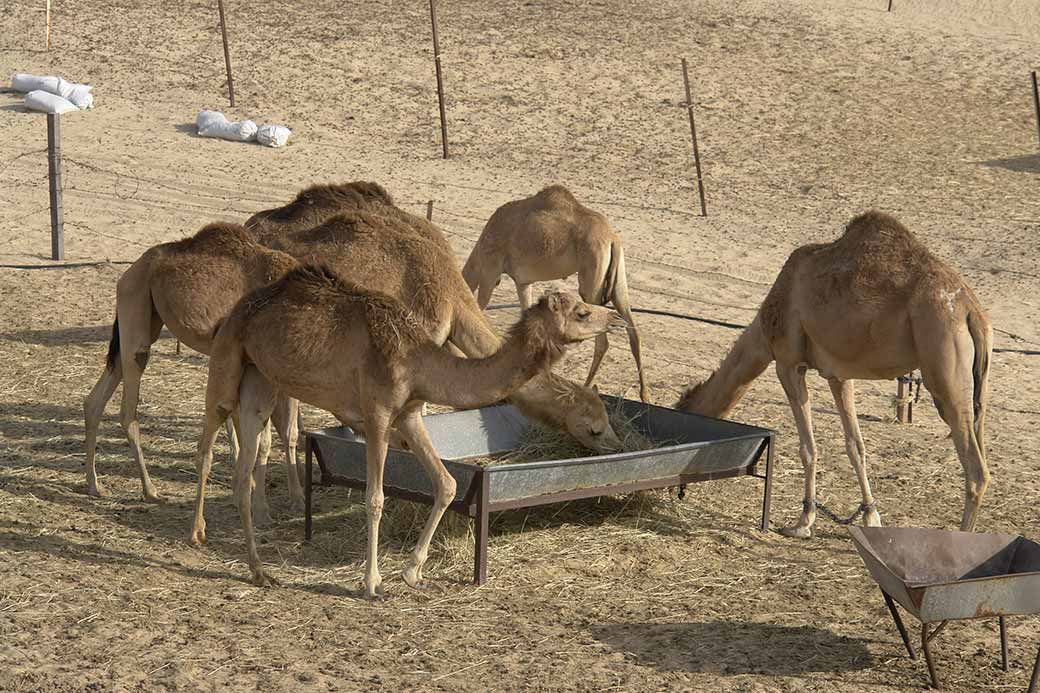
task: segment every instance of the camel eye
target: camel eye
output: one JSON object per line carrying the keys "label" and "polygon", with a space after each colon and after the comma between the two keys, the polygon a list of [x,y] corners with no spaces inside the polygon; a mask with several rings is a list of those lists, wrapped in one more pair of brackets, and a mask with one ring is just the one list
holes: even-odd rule
{"label": "camel eye", "polygon": [[580,321],[587,321],[591,315],[591,311],[587,309],[578,309],[577,316]]}
{"label": "camel eye", "polygon": [[598,431],[590,428],[589,431],[590,435],[594,437],[597,437],[603,434],[603,429]]}

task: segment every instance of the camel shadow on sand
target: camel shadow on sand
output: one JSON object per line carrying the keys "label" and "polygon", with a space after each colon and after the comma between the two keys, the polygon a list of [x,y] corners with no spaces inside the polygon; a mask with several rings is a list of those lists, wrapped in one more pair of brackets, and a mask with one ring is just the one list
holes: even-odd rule
{"label": "camel shadow on sand", "polygon": [[774,624],[723,620],[672,624],[637,623],[592,626],[592,636],[616,651],[634,654],[639,664],[667,672],[675,671],[729,675],[762,674],[784,676],[793,676],[814,672],[836,673],[867,669],[873,665],[865,640],[843,636],[826,629],[809,626],[787,626]]}
{"label": "camel shadow on sand", "polygon": [[1040,173],[1040,154],[1030,154],[1020,156],[1001,159],[996,159],[979,162],[985,166],[1003,168],[1010,171],[1020,173]]}

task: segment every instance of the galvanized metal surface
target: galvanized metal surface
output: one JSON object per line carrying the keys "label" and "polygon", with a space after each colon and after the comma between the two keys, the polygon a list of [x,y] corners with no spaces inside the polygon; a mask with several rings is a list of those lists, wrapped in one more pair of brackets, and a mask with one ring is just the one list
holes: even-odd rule
{"label": "galvanized metal surface", "polygon": [[[652,450],[493,466],[485,469],[490,476],[488,502],[496,503],[586,488],[626,484],[646,480],[744,469],[754,465],[771,431],[627,400],[617,402],[608,397],[608,407],[619,405],[624,415],[633,419],[633,426],[652,441],[667,444]],[[464,459],[515,450],[530,422],[511,405],[497,406],[428,416],[423,419],[432,442],[457,484],[456,501],[463,499],[480,468]],[[348,428],[340,427],[311,433],[329,473],[363,481],[366,474],[363,442]],[[384,485],[429,495],[433,486],[417,461],[408,451],[390,449],[384,471]]]}
{"label": "galvanized metal surface", "polygon": [[850,529],[856,547],[872,576],[884,590],[918,618],[925,622],[1040,613],[1040,545],[1017,535],[962,532],[917,528],[854,528]]}

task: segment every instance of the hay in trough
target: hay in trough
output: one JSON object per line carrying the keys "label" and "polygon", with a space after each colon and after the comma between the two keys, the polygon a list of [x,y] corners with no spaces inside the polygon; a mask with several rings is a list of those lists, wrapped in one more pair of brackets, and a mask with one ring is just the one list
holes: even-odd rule
{"label": "hay in trough", "polygon": [[[467,461],[484,466],[551,460],[569,459],[592,456],[599,454],[584,447],[568,433],[533,422],[524,432],[516,449],[499,454],[468,459]],[[626,415],[619,399],[608,415],[611,426],[622,443],[621,452],[631,452],[648,450],[668,445],[666,441],[654,441],[645,436],[641,430],[634,425],[636,417]]]}

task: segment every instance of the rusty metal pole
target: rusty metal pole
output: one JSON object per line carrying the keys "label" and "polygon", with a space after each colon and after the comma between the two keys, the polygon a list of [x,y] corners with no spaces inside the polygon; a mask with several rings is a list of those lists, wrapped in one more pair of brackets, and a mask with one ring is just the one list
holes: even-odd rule
{"label": "rusty metal pole", "polygon": [[705,195],[697,139],[692,99],[688,73],[688,68],[686,59],[682,57],[682,65],[686,99],[685,105],[688,111],[695,167],[696,171],[701,211],[701,215],[707,217]]}
{"label": "rusty metal pole", "polygon": [[1037,120],[1038,138],[1040,138],[1040,90],[1038,90],[1038,80],[1036,71],[1031,71],[1031,77],[1033,92],[1034,104]]}
{"label": "rusty metal pole", "polygon": [[223,0],[218,0],[218,9],[222,36],[229,95],[230,106],[233,108],[235,104],[231,63],[229,49]]}
{"label": "rusty metal pole", "polygon": [[897,377],[897,390],[896,413],[897,421],[902,424],[912,423],[912,376],[906,375]]}
{"label": "rusty metal pole", "polygon": [[51,238],[52,260],[59,261],[64,259],[63,211],[62,192],[60,115],[49,113],[47,117],[48,147],[48,170],[51,226]]}
{"label": "rusty metal pole", "polygon": [[435,0],[429,1],[432,29],[436,78],[437,84],[442,142],[443,159],[449,158],[449,154],[446,121],[446,113],[443,84],[441,61],[438,36],[435,4]]}
{"label": "rusty metal pole", "polygon": [[433,209],[434,202],[430,199],[427,203],[426,219],[429,221],[432,221]]}

